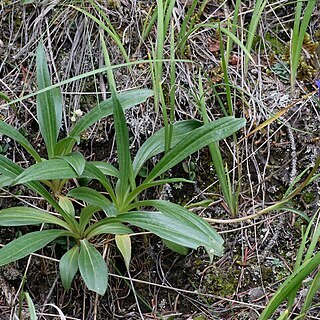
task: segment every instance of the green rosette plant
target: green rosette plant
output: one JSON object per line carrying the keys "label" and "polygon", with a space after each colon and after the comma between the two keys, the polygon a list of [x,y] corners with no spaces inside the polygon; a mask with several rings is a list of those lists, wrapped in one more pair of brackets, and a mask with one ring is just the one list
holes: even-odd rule
{"label": "green rosette plant", "polygon": [[[153,93],[149,90],[136,90],[118,94],[111,84],[112,97],[87,113],[72,129],[67,138],[57,141],[61,119],[62,101],[60,91],[54,88],[38,94],[37,105],[37,116],[41,133],[47,149],[48,159],[42,159],[30,143],[15,129],[3,122],[0,125],[0,132],[12,138],[26,149],[37,162],[24,169],[4,156],[0,156],[1,185],[6,186],[23,184],[41,195],[52,207],[55,214],[35,208],[23,207],[14,207],[0,210],[0,226],[13,226],[47,224],[48,228],[41,231],[30,232],[12,241],[0,250],[0,266],[20,259],[40,249],[59,237],[69,237],[73,239],[74,246],[67,251],[60,260],[60,272],[63,285],[66,289],[70,288],[75,275],[79,271],[88,288],[102,295],[106,292],[108,281],[108,270],[105,260],[93,244],[94,236],[112,233],[128,268],[131,257],[131,237],[134,233],[130,226],[136,226],[154,233],[162,239],[169,248],[184,254],[187,248],[196,248],[203,246],[207,251],[211,261],[215,255],[220,257],[223,252],[223,239],[207,222],[178,204],[156,199],[140,200],[139,197],[146,189],[177,182],[193,182],[179,178],[166,178],[167,171],[195,152],[212,143],[228,137],[245,125],[245,120],[232,117],[227,117],[205,124],[195,120],[178,121],[173,125],[171,147],[137,186],[137,178],[141,170],[149,159],[165,152],[165,132],[164,127],[147,139],[132,160],[129,148],[129,133],[126,123],[124,110],[142,102]],[[86,161],[81,152],[72,152],[73,147],[80,138],[81,133],[98,120],[112,114],[114,118],[118,167],[106,162]],[[50,86],[50,78],[43,48],[40,44],[37,55],[37,73],[39,89]],[[71,179],[80,179],[88,181],[87,185],[68,189],[65,182]],[[83,206],[76,217],[72,199],[83,202]],[[105,192],[101,192],[89,186],[92,179],[98,181]],[[95,213],[99,213],[100,219],[91,219]]]}

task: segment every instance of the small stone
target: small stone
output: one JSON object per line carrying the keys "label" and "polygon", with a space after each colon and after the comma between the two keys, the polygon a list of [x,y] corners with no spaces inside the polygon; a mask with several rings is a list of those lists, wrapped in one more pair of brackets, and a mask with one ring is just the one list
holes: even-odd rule
{"label": "small stone", "polygon": [[257,287],[252,289],[249,291],[249,296],[251,301],[257,300],[264,296],[265,294],[262,288],[261,287]]}

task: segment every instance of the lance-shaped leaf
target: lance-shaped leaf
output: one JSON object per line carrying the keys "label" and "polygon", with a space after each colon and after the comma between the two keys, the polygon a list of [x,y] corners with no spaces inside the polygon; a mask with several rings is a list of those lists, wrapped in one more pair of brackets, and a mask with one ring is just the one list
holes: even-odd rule
{"label": "lance-shaped leaf", "polygon": [[78,245],[75,245],[75,246],[65,253],[60,260],[59,267],[61,279],[63,286],[65,290],[69,290],[74,277],[78,270],[79,249]]}
{"label": "lance-shaped leaf", "polygon": [[72,152],[72,153],[62,156],[59,157],[59,158],[64,160],[74,169],[78,176],[82,175],[83,172],[85,167],[86,161],[83,155],[79,152]]}
{"label": "lance-shaped leaf", "polygon": [[129,235],[127,234],[119,235],[118,233],[115,237],[116,244],[124,259],[127,270],[129,269],[130,262],[131,260],[131,248],[132,248],[131,244],[131,240]]}
{"label": "lance-shaped leaf", "polygon": [[164,184],[177,183],[193,183],[195,182],[182,178],[172,178],[168,179],[158,180],[152,182],[146,183],[144,183],[137,187],[131,192],[128,195],[126,199],[126,202],[129,203],[135,199],[141,192],[149,188],[156,187],[154,186],[159,186]]}
{"label": "lance-shaped leaf", "polygon": [[177,244],[173,242],[163,239],[164,244],[171,250],[178,253],[182,255],[187,255],[189,250],[185,247]]}
{"label": "lance-shaped leaf", "polygon": [[57,179],[69,179],[79,177],[75,170],[71,167],[69,163],[62,159],[52,159],[48,160],[38,163],[34,164],[25,170],[18,176],[14,182],[14,184],[23,184],[30,181],[50,180]]}
{"label": "lance-shaped leaf", "polygon": [[94,165],[90,163],[87,162],[85,166],[84,172],[83,172],[82,176],[86,178],[98,180],[104,187],[109,194],[112,200],[112,202],[116,202],[117,200],[112,187],[110,183],[101,170]]}
{"label": "lance-shaped leaf", "polygon": [[[152,157],[164,151],[165,147],[165,128],[161,128],[161,129],[147,139],[139,149],[134,159],[133,164],[133,168],[135,176],[138,174],[142,167],[145,162]],[[202,126],[202,122],[195,120],[187,120],[183,121],[180,121],[174,124],[173,127],[171,146],[172,148],[178,143],[184,140],[184,137],[188,134],[193,130]]]}
{"label": "lance-shaped leaf", "polygon": [[111,203],[111,201],[104,196],[99,192],[95,190],[88,187],[78,187],[69,191],[68,196],[84,201],[91,205],[97,206],[106,211]]}
{"label": "lance-shaped leaf", "polygon": [[119,178],[117,184],[117,190],[116,188],[118,199],[123,200],[128,189],[129,185],[129,180],[132,175],[132,164],[130,155],[129,142],[129,133],[127,128],[125,116],[116,92],[114,89],[112,93],[113,105],[114,121],[116,136],[116,141],[118,157],[119,167]]}
{"label": "lance-shaped leaf", "polygon": [[5,186],[10,186],[13,182],[14,180],[15,179],[7,176],[5,176],[1,174],[0,177],[0,188],[7,187]]}
{"label": "lance-shaped leaf", "polygon": [[77,141],[75,138],[70,137],[66,137],[58,141],[55,147],[55,148],[54,152],[55,156],[62,156],[71,153],[73,147]]}
{"label": "lance-shaped leaf", "polygon": [[[46,200],[51,205],[52,205],[55,210],[63,216],[66,221],[76,229],[77,221],[72,217],[70,217],[66,214],[64,212],[55,200],[47,190],[37,181],[33,181],[31,182],[25,183],[26,186],[36,192]],[[13,183],[18,176],[24,172],[24,169],[23,169],[12,161],[1,155],[0,156],[0,173],[7,176],[11,178]]]}
{"label": "lance-shaped leaf", "polygon": [[106,291],[108,282],[108,270],[105,262],[99,251],[90,244],[87,239],[82,239],[84,240],[80,240],[80,252],[78,260],[79,269],[82,277],[89,290],[96,292],[101,295],[104,295]]}
{"label": "lance-shaped leaf", "polygon": [[25,257],[34,252],[42,248],[57,238],[61,236],[65,236],[69,235],[69,232],[62,230],[45,230],[43,231],[38,231],[29,233],[18,238],[9,243],[4,247],[0,249],[0,266],[2,266],[10,263]]}
{"label": "lance-shaped leaf", "polygon": [[101,210],[100,207],[95,206],[91,205],[88,205],[81,210],[80,218],[79,222],[81,233],[84,233],[85,228],[90,221],[91,218],[93,214]]}
{"label": "lance-shaped leaf", "polygon": [[202,219],[180,206],[165,201],[157,200],[152,201],[142,201],[137,203],[137,206],[154,206],[161,212],[131,212],[123,214],[119,214],[113,221],[127,222],[150,231],[162,238],[186,247],[192,248],[196,248],[200,246],[204,246],[209,254],[211,261],[214,255],[219,256],[223,255],[223,240],[219,234],[207,223]]}
{"label": "lance-shaped leaf", "polygon": [[245,125],[245,119],[239,119],[232,117],[225,117],[204,125],[194,130],[184,137],[184,139],[168,152],[158,163],[149,174],[145,181],[145,182],[149,182],[164,173],[190,155],[211,143],[225,138],[239,130],[239,129]]}
{"label": "lance-shaped leaf", "polygon": [[75,209],[72,202],[68,197],[59,195],[61,196],[57,197],[59,198],[59,202],[58,200],[59,205],[64,211],[65,212],[69,215],[73,217],[75,216]]}
{"label": "lance-shaped leaf", "polygon": [[119,177],[119,173],[118,169],[117,169],[112,165],[106,162],[98,161],[91,161],[90,163],[96,167],[97,168],[101,170],[102,173],[106,175],[115,177]]}
{"label": "lance-shaped leaf", "polygon": [[[78,138],[82,132],[83,132],[96,122],[105,117],[112,115],[113,111],[113,104],[112,97],[100,103],[100,104],[95,107],[82,117],[80,119],[73,128],[69,134],[70,137]],[[117,94],[118,98],[123,109],[125,110],[131,107],[139,104],[144,102],[147,98],[153,95],[153,91],[146,89],[136,89]]]}
{"label": "lance-shaped leaf", "polygon": [[[62,99],[61,92],[59,88],[56,88],[37,94],[37,117],[39,124],[40,131],[44,139],[46,146],[49,158],[52,158],[54,155],[54,150],[56,145],[62,118]],[[36,68],[38,89],[40,90],[45,88],[51,86],[51,81],[46,59],[46,55],[42,43],[40,43],[37,49]]]}
{"label": "lance-shaped leaf", "polygon": [[85,235],[87,239],[90,239],[95,236],[102,234],[117,234],[121,235],[126,234],[131,234],[132,230],[128,227],[124,225],[121,223],[112,221],[104,220],[104,223],[97,223],[92,225],[86,230]]}
{"label": "lance-shaped leaf", "polygon": [[[1,155],[0,156],[0,173],[8,177],[12,180],[11,183],[13,183],[18,176],[23,173],[24,169],[9,159]],[[60,213],[59,207],[48,191],[38,182],[31,182],[25,184],[31,189],[35,191],[40,195],[44,197],[56,210]]]}
{"label": "lance-shaped leaf", "polygon": [[[118,221],[126,222],[144,229],[148,230],[162,238],[171,241],[180,245],[194,249],[205,245],[210,242],[210,237],[206,234],[193,227],[195,226],[187,221],[183,222],[176,218],[159,212],[149,212],[137,211],[118,215],[115,219]],[[214,249],[217,255],[221,255],[222,251],[221,246],[217,247],[215,245]]]}
{"label": "lance-shaped leaf", "polygon": [[12,126],[8,124],[1,120],[0,121],[0,134],[6,135],[7,136],[14,140],[27,150],[27,152],[37,161],[41,161],[41,158],[37,152],[25,137],[17,130]]}
{"label": "lance-shaped leaf", "polygon": [[45,223],[55,224],[63,227],[68,230],[69,228],[68,224],[62,220],[48,213],[34,208],[26,207],[13,207],[1,210],[0,211],[0,226],[14,226],[29,225],[33,225]]}
{"label": "lance-shaped leaf", "polygon": [[[188,210],[179,205],[167,201],[159,200],[147,200],[143,201],[144,205],[149,206],[153,206],[162,213],[174,217],[182,222],[190,223],[194,229],[205,234],[209,236],[210,240],[208,243],[203,244],[212,260],[213,255],[222,255],[223,251],[223,246],[224,240],[216,231],[212,226],[203,219],[194,214]],[[218,253],[216,250],[218,247]]]}

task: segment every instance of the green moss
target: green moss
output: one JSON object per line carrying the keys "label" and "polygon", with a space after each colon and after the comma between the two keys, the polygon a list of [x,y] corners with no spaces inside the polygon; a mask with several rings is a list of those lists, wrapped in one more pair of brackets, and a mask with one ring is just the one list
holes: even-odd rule
{"label": "green moss", "polygon": [[279,41],[279,39],[273,35],[269,34],[271,33],[266,33],[265,36],[265,40],[270,44],[272,49],[276,54],[281,54],[282,56],[285,52],[285,47],[283,43]]}
{"label": "green moss", "polygon": [[235,269],[231,267],[223,268],[218,267],[214,267],[207,272],[203,279],[204,292],[209,292],[223,297],[227,297],[235,293],[239,282],[240,271]]}
{"label": "green moss", "polygon": [[315,198],[315,196],[313,192],[304,192],[303,196],[302,194],[303,200],[306,204],[309,204],[313,202]]}

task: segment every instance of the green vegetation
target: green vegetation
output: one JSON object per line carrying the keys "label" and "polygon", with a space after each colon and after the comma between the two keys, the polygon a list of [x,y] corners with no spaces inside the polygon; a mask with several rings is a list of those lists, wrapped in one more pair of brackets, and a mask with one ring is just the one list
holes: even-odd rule
{"label": "green vegetation", "polygon": [[[206,0],[108,1],[61,1],[48,4],[32,0],[20,2],[5,1],[0,7],[3,35],[0,40],[0,294],[6,306],[1,306],[11,317],[36,319],[44,314],[44,308],[54,307],[61,319],[105,319],[115,316],[148,318],[241,319],[305,319],[319,317],[318,305],[320,284],[319,263],[319,135],[320,76],[319,23],[315,13],[320,10],[318,1],[210,1]],[[19,268],[17,279],[6,279],[6,268]]]}
{"label": "green vegetation", "polygon": [[[193,248],[204,245],[212,261],[214,255],[223,255],[223,240],[210,225],[182,207],[165,201],[157,200],[148,200],[138,201],[140,193],[149,188],[168,183],[189,182],[181,178],[155,180],[187,157],[210,143],[225,138],[238,130],[245,124],[245,120],[228,117],[203,125],[195,121],[176,122],[173,127],[172,148],[164,155],[138,187],[135,180],[141,168],[148,159],[164,151],[165,147],[165,138],[161,130],[143,144],[132,162],[129,147],[129,135],[122,105],[112,85],[112,98],[104,103],[104,110],[107,102],[113,106],[103,113],[101,104],[85,115],[74,127],[67,138],[57,141],[62,115],[62,101],[59,89],[55,88],[39,94],[37,98],[37,115],[41,133],[46,145],[48,160],[44,160],[24,137],[17,130],[1,121],[0,130],[22,145],[37,162],[25,170],[5,157],[1,157],[3,185],[11,185],[24,184],[45,198],[61,216],[62,220],[50,214],[33,208],[17,207],[0,210],[0,225],[5,226],[34,225],[42,223],[53,224],[66,230],[53,229],[29,233],[13,241],[0,250],[1,266],[20,259],[40,249],[55,239],[64,236],[74,238],[77,244],[64,255],[60,262],[60,273],[65,288],[69,289],[78,268],[88,288],[100,294],[104,294],[108,284],[108,273],[103,257],[88,241],[99,234],[116,234],[116,241],[128,268],[131,257],[131,242],[129,237],[120,237],[134,232],[123,223],[128,223],[151,231],[165,240],[181,246]],[[105,116],[112,112],[114,117],[117,150],[118,156],[118,169],[106,162],[87,162],[80,152],[71,152],[82,131],[98,120],[95,116]],[[43,89],[51,85],[44,49],[40,43],[37,55],[37,76],[39,89]],[[97,179],[108,194],[108,198],[94,189],[84,186],[63,190],[67,180],[76,178]],[[70,198],[84,201],[87,205],[81,210],[79,221],[75,217],[75,209]],[[92,215],[101,210],[108,216],[95,223],[90,223]],[[144,211],[140,207],[155,207],[160,212]],[[152,94],[146,89],[142,94],[142,101]],[[106,176],[116,177],[114,188]],[[108,76],[110,85],[114,84],[111,71]],[[132,91],[132,95],[137,98],[142,91]],[[133,100],[128,100],[129,107],[137,103]],[[53,195],[47,192],[43,184],[50,188]]]}

